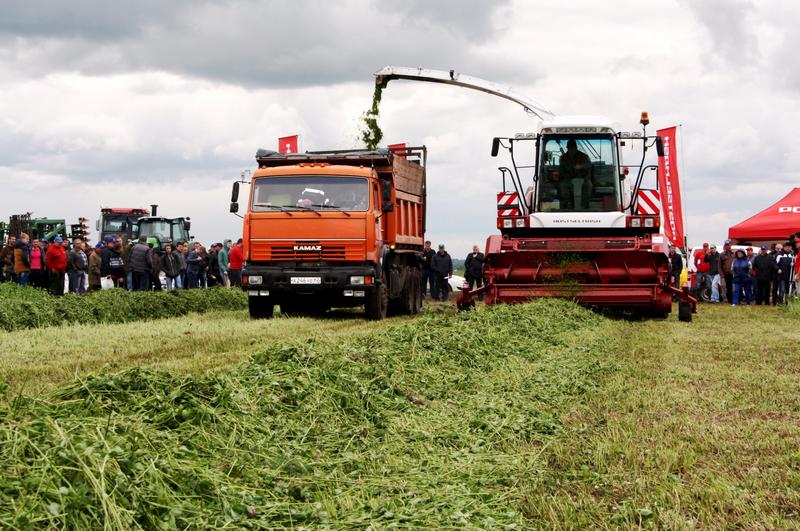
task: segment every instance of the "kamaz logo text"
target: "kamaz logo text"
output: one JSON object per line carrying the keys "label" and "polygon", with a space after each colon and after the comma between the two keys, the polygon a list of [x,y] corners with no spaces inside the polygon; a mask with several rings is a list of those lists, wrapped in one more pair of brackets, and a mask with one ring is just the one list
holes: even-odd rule
{"label": "kamaz logo text", "polygon": [[778,212],[781,213],[800,213],[800,206],[796,206],[792,207],[788,206],[778,207]]}
{"label": "kamaz logo text", "polygon": [[294,252],[320,252],[322,249],[322,245],[294,245]]}

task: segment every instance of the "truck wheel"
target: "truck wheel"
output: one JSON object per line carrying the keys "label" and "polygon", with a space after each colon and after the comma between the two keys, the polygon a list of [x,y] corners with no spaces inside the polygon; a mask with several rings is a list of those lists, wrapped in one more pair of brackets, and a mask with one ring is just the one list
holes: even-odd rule
{"label": "truck wheel", "polygon": [[365,310],[367,319],[372,320],[381,320],[387,317],[388,301],[388,291],[384,282],[379,282],[368,296],[365,305]]}
{"label": "truck wheel", "polygon": [[413,298],[412,296],[413,304],[411,314],[414,315],[418,314],[421,310],[422,306],[422,297],[420,291],[421,287],[421,283],[419,271],[416,271],[412,282]]}
{"label": "truck wheel", "polygon": [[248,301],[248,305],[250,317],[254,319],[269,319],[273,317],[274,305],[270,300],[256,297],[250,297]]}
{"label": "truck wheel", "polygon": [[692,303],[685,301],[680,301],[678,305],[678,315],[679,321],[686,322],[692,322]]}
{"label": "truck wheel", "polygon": [[408,281],[403,289],[402,298],[402,313],[406,315],[414,315],[416,312],[416,294],[418,291],[418,287],[413,276],[408,278]]}

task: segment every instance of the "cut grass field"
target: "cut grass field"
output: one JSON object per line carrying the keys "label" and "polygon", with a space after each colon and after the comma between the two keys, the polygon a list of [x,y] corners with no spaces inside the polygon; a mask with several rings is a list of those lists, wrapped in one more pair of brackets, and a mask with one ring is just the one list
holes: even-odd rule
{"label": "cut grass field", "polygon": [[[21,427],[46,417],[65,431],[93,441],[98,454],[81,462],[108,465],[127,441],[96,440],[93,430],[120,425],[146,438],[162,469],[143,486],[158,491],[158,501],[128,493],[148,519],[142,520],[112,491],[110,475],[104,492],[90,491],[96,506],[67,521],[64,509],[78,510],[70,489],[42,479],[36,488],[0,482],[0,518],[7,524],[22,515],[37,526],[96,522],[111,515],[126,526],[180,526],[199,521],[263,527],[308,525],[341,528],[375,526],[584,528],[588,527],[743,528],[792,528],[800,525],[800,374],[800,320],[797,313],[774,308],[702,306],[694,322],[608,319],[564,303],[544,301],[513,311],[501,307],[458,316],[447,312],[374,324],[346,314],[340,319],[278,319],[268,322],[249,321],[243,312],[222,312],[135,324],[82,326],[0,334],[1,377],[12,386],[6,398],[44,394],[45,399],[9,408],[19,426],[0,435],[0,466],[23,466],[25,436],[46,456],[49,435],[26,432]],[[177,399],[161,388],[189,389],[219,386],[233,404],[206,402],[206,417],[164,426],[140,417],[163,418]],[[171,475],[208,479],[218,490],[194,492],[191,486],[159,491],[174,479]],[[169,372],[126,372],[116,378],[86,379],[86,371],[156,367]],[[158,407],[124,386],[140,380],[165,403]],[[35,460],[25,463],[27,477],[49,478],[57,469]],[[176,511],[159,511],[164,502]],[[282,391],[269,391],[274,380]],[[80,426],[67,419],[78,415]]]}

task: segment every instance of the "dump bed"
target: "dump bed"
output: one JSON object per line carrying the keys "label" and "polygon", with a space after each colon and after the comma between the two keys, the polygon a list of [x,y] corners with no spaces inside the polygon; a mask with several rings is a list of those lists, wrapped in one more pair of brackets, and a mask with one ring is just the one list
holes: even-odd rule
{"label": "dump bed", "polygon": [[426,148],[423,146],[398,149],[324,151],[292,154],[284,154],[263,150],[257,152],[256,159],[260,168],[268,168],[306,164],[324,164],[335,166],[371,167],[375,170],[379,180],[382,193],[381,201],[383,213],[381,217],[382,238],[385,243],[394,247],[397,252],[419,251],[423,248],[425,228],[426,162]]}

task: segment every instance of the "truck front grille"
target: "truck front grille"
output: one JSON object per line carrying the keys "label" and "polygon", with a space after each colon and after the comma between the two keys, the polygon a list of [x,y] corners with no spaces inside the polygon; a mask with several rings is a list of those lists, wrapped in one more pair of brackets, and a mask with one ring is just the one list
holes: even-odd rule
{"label": "truck front grille", "polygon": [[306,247],[321,246],[321,250],[295,249],[296,244],[287,244],[283,242],[265,242],[253,241],[251,247],[251,260],[256,261],[284,261],[307,262],[332,261],[360,261],[364,260],[363,242],[339,242],[330,245],[323,243],[302,241],[296,245]]}

